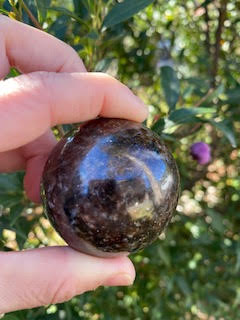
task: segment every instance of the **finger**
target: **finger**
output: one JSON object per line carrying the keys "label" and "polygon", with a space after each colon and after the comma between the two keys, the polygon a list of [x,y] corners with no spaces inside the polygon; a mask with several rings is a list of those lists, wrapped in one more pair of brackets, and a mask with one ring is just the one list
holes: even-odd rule
{"label": "finger", "polygon": [[[0,15],[0,70],[0,79],[4,77],[9,71],[9,67],[12,66],[17,67],[21,72],[42,71],[65,72],[85,72],[86,70],[82,61],[74,50],[70,46],[46,33],[19,22],[15,21],[4,16]],[[6,152],[0,152],[0,172],[8,172],[25,169],[26,162],[22,154],[19,149]],[[49,130],[49,135],[51,138],[51,130]],[[48,141],[46,141],[47,147],[48,150]],[[46,150],[42,153],[46,154]],[[44,144],[43,139],[41,144]],[[24,50],[22,49],[24,43]]]}
{"label": "finger", "polygon": [[48,34],[35,28],[0,15],[0,79],[4,77],[8,74],[10,66],[15,66],[20,72],[27,73],[37,71],[71,72],[82,72],[86,70],[81,60],[76,52],[69,46],[63,42]]}
{"label": "finger", "polygon": [[20,148],[6,152],[0,153],[0,172],[4,172],[6,173],[14,171],[26,169],[26,173],[24,179],[24,187],[26,191],[27,195],[33,202],[40,203],[40,183],[43,170],[44,166],[51,151],[57,142],[51,130],[49,130],[43,135],[34,141]]}
{"label": "finger", "polygon": [[32,142],[20,148],[6,152],[0,153],[0,172],[10,172],[14,170],[20,170],[25,169],[26,173],[24,179],[24,186],[28,196],[32,201],[36,202],[40,202],[40,182],[44,166],[49,154],[57,142],[51,130],[48,130],[47,132]]}
{"label": "finger", "polygon": [[110,286],[123,285],[130,285],[134,281],[135,273],[134,268],[130,260],[126,257],[104,259],[86,255],[78,252],[68,247],[50,247],[19,252],[8,252],[0,253],[1,264],[0,277],[0,311],[1,313],[51,304],[62,302],[70,299],[74,296],[82,293],[86,291],[93,290],[102,285]]}
{"label": "finger", "polygon": [[24,187],[26,191],[27,195],[32,201],[36,202],[40,202],[40,183],[43,170],[44,166],[51,151],[57,142],[53,134],[50,130],[32,142],[20,148],[21,153],[25,159],[26,163],[25,167],[26,173],[24,179]]}
{"label": "finger", "polygon": [[32,142],[22,147],[13,150],[0,153],[0,172],[4,172],[6,173],[14,171],[26,169],[26,161],[36,158],[43,155],[48,155],[57,142],[52,131],[48,130],[47,132]]}
{"label": "finger", "polygon": [[4,172],[7,173],[14,171],[25,169],[25,161],[24,157],[20,154],[18,148],[17,150],[13,150],[5,152],[1,152],[0,155],[0,173]]}
{"label": "finger", "polygon": [[70,74],[66,73],[59,74],[55,73],[37,72],[28,75],[24,75],[6,80],[0,83],[0,152],[14,149],[34,140],[45,132],[52,126],[62,123],[70,123],[82,121],[97,117],[99,115],[107,117],[123,118],[138,121],[143,121],[147,115],[146,107],[142,103],[128,88],[112,77],[99,73],[74,73]]}

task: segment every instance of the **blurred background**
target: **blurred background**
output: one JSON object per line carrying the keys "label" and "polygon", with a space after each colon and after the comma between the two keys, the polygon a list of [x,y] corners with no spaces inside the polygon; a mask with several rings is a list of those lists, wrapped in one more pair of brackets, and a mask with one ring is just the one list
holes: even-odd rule
{"label": "blurred background", "polygon": [[[149,117],[145,124],[159,134],[172,152],[178,164],[181,178],[181,195],[174,218],[166,231],[155,243],[145,250],[131,256],[137,270],[137,277],[133,287],[100,288],[93,292],[86,293],[66,303],[2,315],[3,320],[52,320],[57,319],[126,320],[193,320],[232,320],[240,319],[240,157],[239,141],[240,123],[240,0],[126,0],[122,1],[92,0],[0,0],[0,9],[2,13],[48,32],[71,45],[80,55],[89,71],[105,72],[114,76],[131,88],[149,107]],[[11,174],[0,174],[0,249],[7,251],[39,247],[65,243],[55,232],[44,215],[42,207],[30,202],[24,193],[22,183],[24,172]],[[59,138],[72,127],[68,125],[54,129],[55,135]],[[8,77],[18,76],[18,70],[12,69]]]}

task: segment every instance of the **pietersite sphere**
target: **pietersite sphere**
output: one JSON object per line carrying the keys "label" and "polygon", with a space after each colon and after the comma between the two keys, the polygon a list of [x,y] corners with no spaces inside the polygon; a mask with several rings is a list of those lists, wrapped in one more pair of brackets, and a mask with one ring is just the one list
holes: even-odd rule
{"label": "pietersite sphere", "polygon": [[128,120],[99,118],[85,123],[78,129],[64,137],[52,151],[46,164],[42,178],[42,197],[46,213],[54,227],[71,248],[96,256],[109,257],[134,252],[145,247],[151,243],[159,236],[170,220],[177,204],[179,189],[179,176],[176,164],[172,156],[158,136],[141,124]]}

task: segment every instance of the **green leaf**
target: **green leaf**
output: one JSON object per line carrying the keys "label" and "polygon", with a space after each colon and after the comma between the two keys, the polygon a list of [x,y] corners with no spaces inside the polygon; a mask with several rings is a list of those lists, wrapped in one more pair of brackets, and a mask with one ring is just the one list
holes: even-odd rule
{"label": "green leaf", "polygon": [[21,191],[22,185],[22,183],[19,173],[6,174],[2,173],[1,175],[0,173],[0,194],[3,193],[8,192],[12,193]]}
{"label": "green leaf", "polygon": [[0,9],[0,13],[4,14],[8,16],[9,12],[3,9]]}
{"label": "green leaf", "polygon": [[224,93],[224,89],[225,89],[223,84],[222,84],[218,86],[215,90],[210,93],[206,99],[202,104],[208,103],[215,99],[219,97],[220,94]]}
{"label": "green leaf", "polygon": [[18,203],[18,204],[15,205],[11,207],[10,214],[10,218],[9,216],[10,222],[10,226],[14,226],[16,222],[20,216],[24,209],[24,205]]}
{"label": "green leaf", "polygon": [[51,0],[35,0],[35,1],[37,8],[38,14],[38,18],[41,24],[46,18],[47,13],[47,9],[51,4]]}
{"label": "green leaf", "polygon": [[89,28],[88,24],[82,19],[69,10],[63,7],[49,7],[46,9],[54,11],[59,12],[72,18],[81,24],[85,25],[88,29]]}
{"label": "green leaf", "polygon": [[211,225],[214,230],[222,234],[223,233],[225,229],[223,223],[223,219],[221,215],[216,211],[212,209],[208,208],[206,211],[207,215],[209,215],[212,219]]}
{"label": "green leaf", "polygon": [[165,249],[160,246],[158,248],[158,253],[160,257],[164,263],[167,267],[170,267],[171,263],[170,257],[168,252],[165,250],[167,249]]}
{"label": "green leaf", "polygon": [[172,142],[179,143],[179,139],[178,141],[173,135],[165,133],[162,133],[161,136],[162,139],[166,141]]}
{"label": "green leaf", "polygon": [[239,105],[240,97],[240,86],[235,87],[237,88],[227,90],[226,92],[227,98],[227,102],[230,104],[235,104]]}
{"label": "green leaf", "polygon": [[1,194],[0,192],[0,205],[4,206],[5,207],[11,207],[18,204],[22,201],[23,197],[21,194],[13,194],[9,193]]}
{"label": "green leaf", "polygon": [[197,118],[196,117],[197,115],[212,114],[216,112],[217,111],[213,108],[205,108],[201,107],[197,108],[192,107],[194,108],[183,108],[175,110],[172,112],[170,114],[168,118],[170,120],[176,124],[186,123],[191,122],[196,122]]}
{"label": "green leaf", "polygon": [[59,39],[64,41],[65,40],[65,36],[67,31],[68,21],[69,23],[69,17],[64,15],[62,16],[61,16],[53,23],[49,29],[49,32],[53,35]]}
{"label": "green leaf", "polygon": [[152,3],[153,3],[154,0],[125,0],[124,2],[118,3],[112,8],[104,19],[103,24],[103,26],[107,27],[111,27],[128,19]]}
{"label": "green leaf", "polygon": [[212,0],[205,0],[201,5],[200,7],[206,7],[212,2],[214,1]]}
{"label": "green leaf", "polygon": [[232,122],[228,120],[224,120],[220,122],[217,122],[213,120],[210,120],[210,123],[223,133],[227,139],[228,139],[232,146],[232,147],[236,148],[237,147],[237,143],[234,130],[233,124]]}
{"label": "green leaf", "polygon": [[93,30],[91,32],[87,34],[87,38],[91,39],[95,41],[99,38],[99,36],[97,32]]}
{"label": "green leaf", "polygon": [[23,200],[23,173],[21,172],[16,172],[18,173],[6,174],[0,174],[0,205],[2,205],[5,207],[11,207],[17,204]]}
{"label": "green leaf", "polygon": [[31,231],[38,218],[37,216],[35,219],[33,219],[28,221],[26,218],[27,217],[20,216],[17,220],[15,225],[13,229],[16,233],[16,238],[18,245],[20,249],[23,249],[25,243],[28,237],[29,232]]}
{"label": "green leaf", "polygon": [[189,85],[184,91],[182,94],[182,98],[185,99],[190,98],[194,91],[194,87],[193,85]]}
{"label": "green leaf", "polygon": [[161,67],[161,82],[165,97],[167,103],[170,109],[171,110],[175,109],[177,103],[179,98],[180,90],[179,79],[178,81],[177,75],[174,69],[168,66],[165,66]]}
{"label": "green leaf", "polygon": [[159,134],[161,134],[164,128],[165,124],[165,120],[166,119],[162,118],[160,119],[153,125],[151,129],[155,132]]}
{"label": "green leaf", "polygon": [[177,284],[180,289],[186,296],[191,295],[191,290],[188,284],[184,278],[185,277],[179,276],[177,276],[176,279]]}
{"label": "green leaf", "polygon": [[88,15],[89,9],[88,5],[88,1],[86,0],[73,0],[74,7],[74,11],[78,17],[82,18],[86,18]]}
{"label": "green leaf", "polygon": [[2,5],[3,9],[7,11],[8,13],[13,10],[12,9],[12,8],[8,0],[5,0]]}
{"label": "green leaf", "polygon": [[6,77],[6,79],[18,76],[20,75],[20,73],[17,69],[13,68],[11,68],[10,71]]}
{"label": "green leaf", "polygon": [[101,60],[96,64],[95,69],[94,71],[99,72],[107,72],[107,71],[109,68],[111,64],[114,59],[112,58],[106,58]]}
{"label": "green leaf", "polygon": [[[25,3],[35,18],[38,19],[38,12],[35,0],[24,0]],[[32,26],[34,26],[34,24],[25,10],[23,10],[23,15],[22,20],[23,22]]]}

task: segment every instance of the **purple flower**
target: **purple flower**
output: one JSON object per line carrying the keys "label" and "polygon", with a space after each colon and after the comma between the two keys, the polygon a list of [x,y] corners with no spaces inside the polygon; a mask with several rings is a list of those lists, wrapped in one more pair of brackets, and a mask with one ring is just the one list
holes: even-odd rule
{"label": "purple flower", "polygon": [[190,149],[190,154],[192,155],[193,159],[197,160],[198,163],[202,165],[206,164],[211,161],[211,150],[209,145],[203,142],[197,142],[193,144],[192,145]]}

